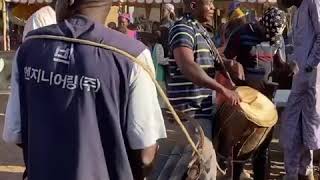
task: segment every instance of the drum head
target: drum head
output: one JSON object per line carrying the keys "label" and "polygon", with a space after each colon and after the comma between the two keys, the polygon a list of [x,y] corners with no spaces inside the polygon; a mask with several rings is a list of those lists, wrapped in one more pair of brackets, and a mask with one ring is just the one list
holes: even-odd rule
{"label": "drum head", "polygon": [[236,89],[236,91],[240,97],[241,100],[240,107],[246,116],[248,120],[259,126],[266,127],[270,127],[274,126],[277,122],[278,118],[278,114],[276,108],[276,107],[268,98],[258,91],[252,88],[245,86],[241,86]]}

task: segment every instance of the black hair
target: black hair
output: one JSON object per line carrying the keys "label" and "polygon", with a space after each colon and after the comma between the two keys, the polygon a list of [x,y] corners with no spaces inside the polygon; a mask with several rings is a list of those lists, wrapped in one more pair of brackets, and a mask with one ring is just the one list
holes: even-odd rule
{"label": "black hair", "polygon": [[227,40],[231,34],[232,34],[234,30],[243,25],[246,24],[246,18],[244,15],[243,17],[237,18],[230,21],[226,24],[225,29],[225,33],[224,35]]}
{"label": "black hair", "polygon": [[74,4],[71,6],[76,9],[82,5],[87,4],[85,5],[92,6],[101,6],[110,5],[110,6],[112,5],[112,1],[110,0],[74,0]]}
{"label": "black hair", "polygon": [[109,22],[107,25],[108,27],[112,29],[116,29],[117,27],[116,23],[114,22]]}

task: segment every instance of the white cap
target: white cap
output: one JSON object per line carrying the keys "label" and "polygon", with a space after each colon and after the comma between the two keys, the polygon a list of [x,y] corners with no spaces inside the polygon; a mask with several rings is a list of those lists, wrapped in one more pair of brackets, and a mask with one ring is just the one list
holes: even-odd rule
{"label": "white cap", "polygon": [[163,8],[168,10],[169,12],[174,13],[174,8],[175,10],[174,5],[167,3],[165,4],[164,4]]}

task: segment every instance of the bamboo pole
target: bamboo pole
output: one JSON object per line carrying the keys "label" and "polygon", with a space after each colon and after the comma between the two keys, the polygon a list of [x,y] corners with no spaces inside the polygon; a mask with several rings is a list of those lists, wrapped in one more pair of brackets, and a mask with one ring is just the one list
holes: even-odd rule
{"label": "bamboo pole", "polygon": [[8,50],[7,41],[7,11],[6,4],[5,0],[2,0],[2,4],[3,6],[2,10],[3,24],[3,47],[4,49],[2,50],[6,51]]}

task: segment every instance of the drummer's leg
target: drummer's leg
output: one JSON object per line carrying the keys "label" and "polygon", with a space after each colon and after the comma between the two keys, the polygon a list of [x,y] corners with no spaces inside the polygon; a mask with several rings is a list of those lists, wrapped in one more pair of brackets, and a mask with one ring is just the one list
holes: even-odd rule
{"label": "drummer's leg", "polygon": [[[203,179],[216,179],[217,173],[217,162],[215,150],[212,144],[212,136],[213,130],[212,132],[213,126],[213,120],[211,119],[205,119],[201,118],[203,119],[196,119],[202,128],[206,137],[205,142],[206,145],[204,145],[203,153],[203,157],[205,162],[205,166],[206,172],[200,177],[203,177]],[[207,143],[211,143],[210,145]]]}
{"label": "drummer's leg", "polygon": [[270,170],[270,161],[269,146],[272,140],[273,136],[273,128],[265,140],[258,149],[253,159],[252,160],[253,167],[254,177],[255,180],[261,180],[268,179],[269,174]]}

